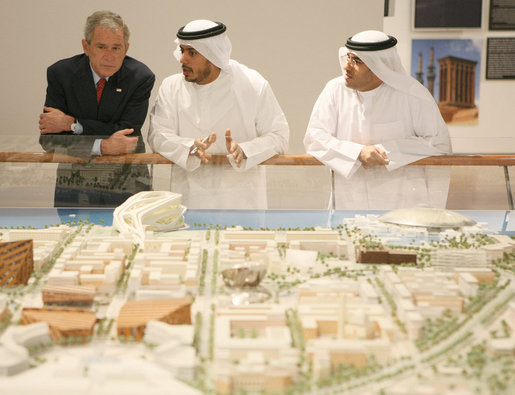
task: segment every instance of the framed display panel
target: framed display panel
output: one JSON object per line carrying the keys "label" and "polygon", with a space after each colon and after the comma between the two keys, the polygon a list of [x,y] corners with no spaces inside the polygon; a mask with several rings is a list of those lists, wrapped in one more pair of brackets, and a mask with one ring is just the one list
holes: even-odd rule
{"label": "framed display panel", "polygon": [[486,75],[486,79],[515,79],[515,37],[496,37],[496,38],[487,38],[487,54]]}
{"label": "framed display panel", "polygon": [[490,0],[489,17],[489,30],[515,30],[515,0]]}
{"label": "framed display panel", "polygon": [[481,28],[482,0],[413,0],[412,5],[412,27],[415,29],[466,29]]}

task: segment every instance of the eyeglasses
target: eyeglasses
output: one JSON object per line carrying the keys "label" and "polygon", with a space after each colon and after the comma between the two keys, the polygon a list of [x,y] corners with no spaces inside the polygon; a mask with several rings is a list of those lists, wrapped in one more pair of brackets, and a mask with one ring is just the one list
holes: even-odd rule
{"label": "eyeglasses", "polygon": [[363,64],[364,64],[362,60],[354,56],[351,57],[348,53],[347,55],[347,59],[346,63],[351,65],[352,67],[359,66]]}

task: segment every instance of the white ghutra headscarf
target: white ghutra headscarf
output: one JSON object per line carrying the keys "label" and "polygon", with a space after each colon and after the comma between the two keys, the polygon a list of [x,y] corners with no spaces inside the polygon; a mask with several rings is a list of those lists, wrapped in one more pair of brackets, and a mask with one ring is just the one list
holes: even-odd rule
{"label": "white ghutra headscarf", "polygon": [[422,99],[429,99],[434,101],[434,99],[426,88],[406,72],[402,64],[396,48],[397,39],[380,31],[368,30],[356,34],[348,39],[345,47],[339,48],[339,60],[343,73],[345,74],[344,68],[347,62],[347,56],[350,52],[360,58],[365,64],[383,83],[408,94],[416,96]]}
{"label": "white ghutra headscarf", "polygon": [[207,20],[195,20],[187,24],[179,29],[175,43],[178,45],[174,53],[175,58],[180,62],[181,54],[180,45],[184,45],[191,46],[213,64],[225,71],[230,71],[229,61],[232,49],[231,43],[226,33],[226,26],[219,22],[215,22]]}

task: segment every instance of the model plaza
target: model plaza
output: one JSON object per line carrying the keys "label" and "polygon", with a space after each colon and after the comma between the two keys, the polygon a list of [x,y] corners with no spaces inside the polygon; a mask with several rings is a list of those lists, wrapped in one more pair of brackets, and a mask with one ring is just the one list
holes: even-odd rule
{"label": "model plaza", "polygon": [[[72,389],[78,394],[102,388],[106,381],[118,392],[123,388],[129,393],[151,387],[150,393],[175,387],[179,393],[274,393],[331,391],[405,393],[412,391],[446,391],[450,388],[467,393],[498,388],[514,389],[515,307],[513,278],[515,239],[491,232],[482,224],[443,229],[398,225],[381,221],[377,214],[350,218],[335,228],[257,230],[190,224],[189,229],[166,232],[147,230],[137,235],[88,222],[50,226],[45,229],[1,229],[1,247],[22,240],[33,240],[33,272],[26,283],[1,288],[0,387],[25,393],[36,384],[44,390]],[[2,257],[0,274],[6,277],[8,261]],[[398,262],[384,263],[387,255]]]}

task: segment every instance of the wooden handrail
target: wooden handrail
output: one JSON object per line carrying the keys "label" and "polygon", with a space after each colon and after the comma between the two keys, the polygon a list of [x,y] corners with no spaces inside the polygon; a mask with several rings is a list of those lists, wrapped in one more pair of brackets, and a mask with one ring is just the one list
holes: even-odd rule
{"label": "wooden handrail", "polygon": [[[156,153],[149,153],[131,154],[115,156],[99,156],[86,159],[57,153],[8,152],[0,152],[0,162],[50,163],[92,163],[97,164],[120,163],[147,164],[173,164],[173,162]],[[444,155],[425,158],[410,164],[414,165],[457,166],[515,166],[515,155]],[[321,165],[323,164],[312,156],[307,154],[301,154],[297,155],[276,155],[260,164],[264,165],[293,166],[308,166]],[[212,155],[210,163],[214,165],[228,164],[227,159],[225,155]]]}

